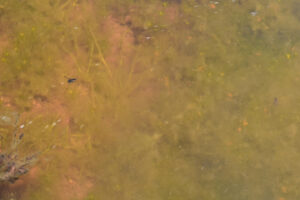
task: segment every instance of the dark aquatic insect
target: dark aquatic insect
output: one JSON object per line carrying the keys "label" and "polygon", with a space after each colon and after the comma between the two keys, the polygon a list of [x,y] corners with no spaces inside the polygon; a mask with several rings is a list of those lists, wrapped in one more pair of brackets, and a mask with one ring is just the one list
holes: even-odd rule
{"label": "dark aquatic insect", "polygon": [[76,81],[78,79],[74,78],[70,78],[69,80],[68,78],[68,83],[71,83]]}
{"label": "dark aquatic insect", "polygon": [[76,81],[78,79],[74,78],[70,78],[65,76],[65,78],[69,79],[67,81],[68,83],[72,83]]}

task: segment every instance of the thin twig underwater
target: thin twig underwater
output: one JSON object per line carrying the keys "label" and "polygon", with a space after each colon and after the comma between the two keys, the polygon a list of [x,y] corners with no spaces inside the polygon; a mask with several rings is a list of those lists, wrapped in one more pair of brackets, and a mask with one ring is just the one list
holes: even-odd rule
{"label": "thin twig underwater", "polygon": [[[22,175],[27,173],[30,169],[36,162],[41,152],[38,152],[22,158],[19,157],[17,152],[17,148],[24,136],[24,133],[22,133],[17,136],[17,129],[15,126],[15,129],[13,133],[13,137],[11,145],[8,151],[0,153],[0,182],[6,182],[13,183]],[[17,124],[18,123],[18,119],[17,118],[16,123]]]}

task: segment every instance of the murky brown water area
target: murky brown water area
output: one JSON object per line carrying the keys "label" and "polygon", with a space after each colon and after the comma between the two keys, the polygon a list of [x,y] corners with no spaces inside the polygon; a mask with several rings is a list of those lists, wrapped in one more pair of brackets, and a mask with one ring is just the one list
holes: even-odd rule
{"label": "murky brown water area", "polygon": [[[34,0],[30,1],[0,0],[0,151],[5,156],[10,150],[21,159],[40,151],[37,159],[26,174],[13,183],[3,182],[0,187],[0,200],[47,200],[156,199],[202,199],[229,200],[260,199],[289,200],[298,199],[299,137],[299,62],[300,4],[295,0],[288,1],[272,0],[182,0],[124,1],[112,0]],[[0,177],[17,171],[16,163],[6,169],[3,163],[0,167]],[[17,147],[11,150],[11,143],[15,137],[22,138]]]}

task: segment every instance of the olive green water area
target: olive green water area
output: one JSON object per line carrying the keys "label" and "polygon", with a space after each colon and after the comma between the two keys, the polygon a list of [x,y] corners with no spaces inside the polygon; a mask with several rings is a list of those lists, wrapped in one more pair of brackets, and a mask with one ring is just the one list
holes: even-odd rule
{"label": "olive green water area", "polygon": [[14,184],[4,183],[0,185],[0,199],[33,200],[219,200],[300,200],[300,58],[300,4],[298,0],[164,0],[0,0],[0,148],[2,153],[7,151],[15,129],[18,135],[25,134],[16,151],[23,157],[42,151],[34,166]]}

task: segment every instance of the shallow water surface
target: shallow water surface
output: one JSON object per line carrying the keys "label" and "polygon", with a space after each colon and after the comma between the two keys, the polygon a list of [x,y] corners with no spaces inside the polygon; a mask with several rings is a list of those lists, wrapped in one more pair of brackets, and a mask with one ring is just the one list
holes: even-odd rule
{"label": "shallow water surface", "polygon": [[300,3],[296,0],[285,1],[275,0],[147,0],[33,0],[29,1],[11,0],[0,0],[0,152],[7,152],[15,134],[24,136],[15,150],[21,158],[41,151],[39,158],[29,172],[14,183],[0,183],[0,199],[7,200],[150,200],[200,200],[296,200],[300,198],[298,190],[300,186],[300,125],[300,58]]}

